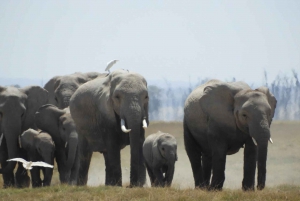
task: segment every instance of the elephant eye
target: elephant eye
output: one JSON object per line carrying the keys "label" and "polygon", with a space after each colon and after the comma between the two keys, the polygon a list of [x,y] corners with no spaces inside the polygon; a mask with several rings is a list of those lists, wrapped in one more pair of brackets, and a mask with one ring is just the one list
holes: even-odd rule
{"label": "elephant eye", "polygon": [[163,152],[165,149],[163,146],[162,148]]}
{"label": "elephant eye", "polygon": [[58,104],[58,100],[55,96],[55,100]]}
{"label": "elephant eye", "polygon": [[145,99],[148,99],[149,98],[147,94],[145,97]]}
{"label": "elephant eye", "polygon": [[242,114],[242,116],[246,119],[247,119],[247,115],[246,114]]}
{"label": "elephant eye", "polygon": [[115,99],[119,100],[120,99],[120,95],[115,95]]}
{"label": "elephant eye", "polygon": [[25,117],[24,116],[24,111],[21,115],[21,118]]}

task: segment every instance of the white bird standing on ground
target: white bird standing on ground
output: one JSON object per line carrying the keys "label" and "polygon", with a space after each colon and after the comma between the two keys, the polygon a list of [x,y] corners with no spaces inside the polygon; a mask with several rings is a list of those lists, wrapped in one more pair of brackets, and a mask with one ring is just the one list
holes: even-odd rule
{"label": "white bird standing on ground", "polygon": [[120,60],[113,60],[107,63],[107,67],[106,67],[105,71],[108,71],[110,74],[110,68],[118,61]]}
{"label": "white bird standing on ground", "polygon": [[53,168],[53,165],[51,165],[47,163],[40,161],[35,162],[29,161],[29,162],[21,158],[12,158],[14,159],[10,159],[6,161],[15,161],[20,162],[22,163],[24,168],[28,170],[30,170],[34,167],[31,166],[37,166],[46,167]]}

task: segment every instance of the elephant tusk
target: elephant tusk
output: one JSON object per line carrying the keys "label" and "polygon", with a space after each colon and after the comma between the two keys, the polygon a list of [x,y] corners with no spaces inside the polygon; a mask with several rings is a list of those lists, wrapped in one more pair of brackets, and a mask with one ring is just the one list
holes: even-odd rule
{"label": "elephant tusk", "polygon": [[145,118],[143,121],[143,128],[146,129],[147,129],[147,123]]}
{"label": "elephant tusk", "polygon": [[253,142],[257,147],[257,143],[256,140],[252,137]]}
{"label": "elephant tusk", "polygon": [[68,142],[65,143],[65,149],[67,146]]}
{"label": "elephant tusk", "polygon": [[128,129],[126,128],[124,119],[121,119],[121,129],[124,133],[128,133],[132,130],[130,129]]}
{"label": "elephant tusk", "polygon": [[1,146],[3,138],[3,134],[2,132],[0,139],[0,146]]}
{"label": "elephant tusk", "polygon": [[21,147],[22,149],[21,139],[19,135],[18,140],[20,149]]}
{"label": "elephant tusk", "polygon": [[270,138],[269,140],[271,144],[273,144],[273,140]]}

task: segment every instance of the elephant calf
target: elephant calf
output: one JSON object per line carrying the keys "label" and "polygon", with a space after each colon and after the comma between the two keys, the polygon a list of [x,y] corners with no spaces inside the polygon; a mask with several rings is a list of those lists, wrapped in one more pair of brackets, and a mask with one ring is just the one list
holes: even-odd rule
{"label": "elephant calf", "polygon": [[175,168],[175,163],[177,160],[177,143],[175,138],[171,135],[167,133],[163,133],[159,131],[159,132],[149,135],[145,140],[143,146],[143,154],[145,161],[146,166],[151,183],[151,186],[170,186],[172,182]]}
{"label": "elephant calf", "polygon": [[[26,150],[28,158],[28,160],[34,162],[39,161],[43,161],[49,164],[53,165],[54,161],[54,158],[55,146],[51,136],[48,133],[40,131],[37,131],[33,129],[29,129],[25,131],[24,131],[20,137],[19,144],[20,142],[20,147]],[[51,181],[53,173],[53,168],[47,168],[43,167],[35,166],[30,170],[31,173],[32,187],[50,186],[51,182]],[[40,170],[43,170],[44,180],[42,181],[40,177]]]}

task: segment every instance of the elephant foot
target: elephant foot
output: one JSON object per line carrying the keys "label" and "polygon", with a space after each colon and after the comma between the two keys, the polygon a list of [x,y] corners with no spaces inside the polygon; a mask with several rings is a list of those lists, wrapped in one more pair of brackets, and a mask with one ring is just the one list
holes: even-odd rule
{"label": "elephant foot", "polygon": [[143,186],[133,185],[129,184],[131,185],[126,186],[126,188],[143,188]]}
{"label": "elephant foot", "polygon": [[30,177],[28,175],[24,175],[20,176],[21,175],[17,176],[16,177],[16,187],[19,188],[29,187],[30,185]]}
{"label": "elephant foot", "polygon": [[3,185],[3,187],[4,189],[14,187],[15,185],[15,183],[13,182],[5,182]]}
{"label": "elephant foot", "polygon": [[266,185],[257,185],[257,190],[263,190],[265,186]]}
{"label": "elephant foot", "polygon": [[255,191],[254,186],[242,186],[242,190],[245,191],[254,191],[254,189]]}
{"label": "elephant foot", "polygon": [[222,191],[222,187],[217,186],[213,187],[215,186],[209,186],[207,190],[210,191]]}
{"label": "elephant foot", "polygon": [[196,186],[195,189],[198,190],[209,191],[209,186]]}

